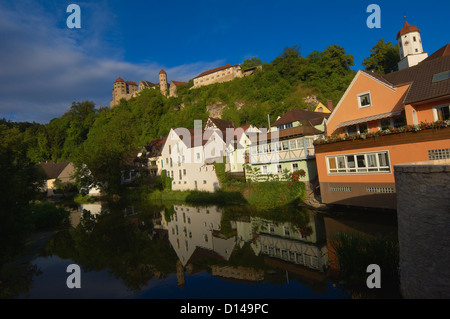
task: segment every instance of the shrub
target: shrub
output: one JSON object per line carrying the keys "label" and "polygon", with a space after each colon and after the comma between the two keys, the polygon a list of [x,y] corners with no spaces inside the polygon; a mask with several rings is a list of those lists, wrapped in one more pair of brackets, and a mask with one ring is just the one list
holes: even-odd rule
{"label": "shrub", "polygon": [[395,284],[398,280],[398,275],[399,251],[398,242],[390,238],[380,236],[370,237],[352,233],[337,233],[332,240],[331,244],[337,256],[339,265],[341,279],[345,280],[352,285],[366,285],[366,280],[368,275],[366,271],[368,265],[373,264],[379,265],[382,270],[382,282]]}
{"label": "shrub", "polygon": [[31,205],[30,210],[30,221],[32,225],[35,230],[52,229],[60,227],[64,222],[68,221],[70,213],[65,210],[61,208],[56,207],[53,203],[42,203]]}

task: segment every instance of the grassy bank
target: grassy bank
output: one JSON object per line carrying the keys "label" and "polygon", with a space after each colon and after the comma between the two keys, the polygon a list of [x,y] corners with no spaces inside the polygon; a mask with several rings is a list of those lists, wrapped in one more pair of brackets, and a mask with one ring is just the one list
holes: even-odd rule
{"label": "grassy bank", "polygon": [[287,182],[263,182],[261,183],[242,183],[219,190],[213,193],[201,191],[175,191],[167,189],[162,190],[149,188],[144,186],[128,189],[126,195],[128,199],[133,200],[168,201],[179,202],[183,202],[195,204],[206,204],[235,205],[248,204],[260,209],[268,209],[295,203],[302,201],[304,198],[305,188],[303,183],[299,183],[291,184]]}

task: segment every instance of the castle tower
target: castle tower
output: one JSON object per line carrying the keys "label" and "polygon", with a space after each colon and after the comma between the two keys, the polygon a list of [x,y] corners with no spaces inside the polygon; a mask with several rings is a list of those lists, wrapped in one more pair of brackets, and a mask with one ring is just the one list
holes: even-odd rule
{"label": "castle tower", "polygon": [[119,77],[115,80],[112,92],[112,99],[110,102],[110,107],[117,105],[122,98],[126,97],[127,91],[126,84],[124,80],[120,77]]}
{"label": "castle tower", "polygon": [[167,94],[168,86],[167,80],[167,76],[166,72],[162,69],[161,70],[159,73],[159,78],[160,90],[163,95],[165,95]]}
{"label": "castle tower", "polygon": [[397,36],[398,46],[400,54],[400,60],[398,64],[399,71],[400,70],[416,65],[428,57],[427,53],[423,52],[423,48],[419,29],[417,26],[408,24],[405,16],[405,22],[403,28],[398,32]]}

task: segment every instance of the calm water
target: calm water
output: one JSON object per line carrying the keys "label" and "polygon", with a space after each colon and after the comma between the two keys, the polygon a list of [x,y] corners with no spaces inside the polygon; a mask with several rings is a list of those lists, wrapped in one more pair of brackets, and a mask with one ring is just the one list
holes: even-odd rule
{"label": "calm water", "polygon": [[[22,265],[22,274],[17,275],[20,280],[12,290],[16,292],[15,298],[94,298],[209,299],[239,298],[252,299],[329,299],[348,299],[356,296],[341,285],[335,275],[336,262],[329,242],[333,235],[339,232],[357,232],[365,234],[386,234],[395,236],[397,230],[395,220],[389,215],[343,213],[332,216],[316,213],[303,208],[289,208],[265,212],[256,212],[247,207],[194,206],[183,204],[134,204],[96,203],[82,206],[71,214],[72,226],[67,230],[54,234],[47,242],[42,252],[26,265]],[[81,289],[69,289],[65,283],[69,275],[66,271],[69,264],[78,264],[81,270]]]}

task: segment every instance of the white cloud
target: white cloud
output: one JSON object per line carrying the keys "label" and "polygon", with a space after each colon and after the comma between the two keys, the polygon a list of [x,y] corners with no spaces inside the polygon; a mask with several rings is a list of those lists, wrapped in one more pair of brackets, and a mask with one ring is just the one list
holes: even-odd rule
{"label": "white cloud", "polygon": [[[0,36],[3,48],[0,52],[1,69],[0,76],[0,118],[4,117],[17,121],[34,121],[44,123],[55,117],[60,116],[69,109],[73,101],[91,100],[99,106],[109,106],[113,82],[119,76],[125,79],[139,83],[140,80],[158,81],[158,73],[162,66],[156,62],[135,64],[122,60],[120,48],[114,48],[111,43],[103,39],[105,34],[111,31],[113,19],[108,12],[109,19],[93,22],[89,15],[82,22],[82,28],[78,30],[58,27],[58,20],[65,18],[65,9],[53,15],[44,8],[32,2],[25,2],[31,5],[9,6],[0,3]],[[224,60],[208,62],[201,62],[165,68],[169,80],[187,81],[204,71],[222,65]],[[102,11],[105,15],[105,3],[100,9],[90,4],[91,16],[98,16],[91,13]],[[93,33],[83,29],[83,25],[95,24]]]}

